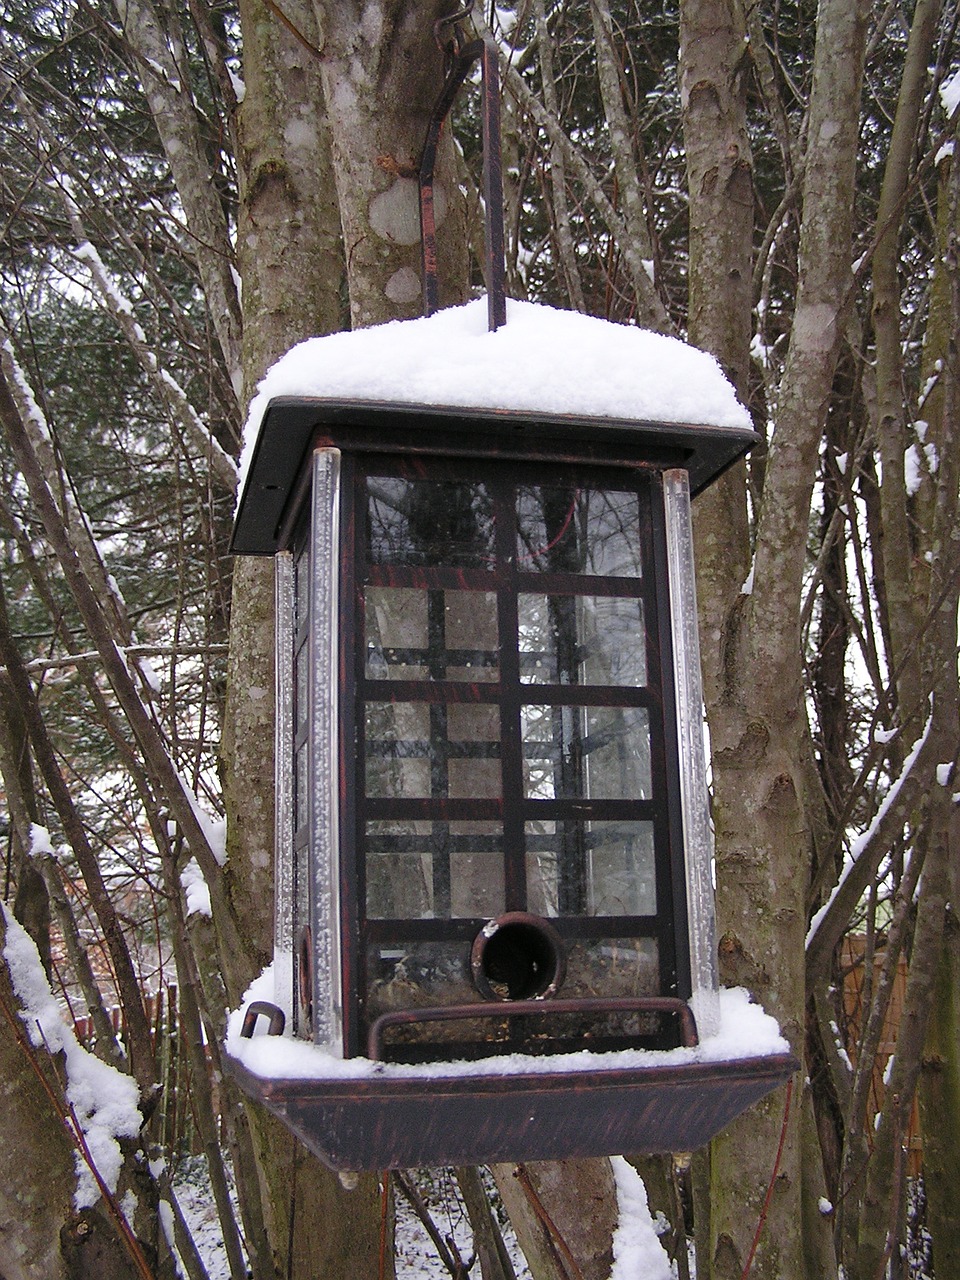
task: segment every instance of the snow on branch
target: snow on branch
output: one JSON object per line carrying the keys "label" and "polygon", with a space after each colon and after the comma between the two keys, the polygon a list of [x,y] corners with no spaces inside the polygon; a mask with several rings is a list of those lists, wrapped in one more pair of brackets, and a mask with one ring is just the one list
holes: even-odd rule
{"label": "snow on branch", "polygon": [[48,983],[35,944],[5,905],[1,903],[6,933],[3,956],[9,970],[12,987],[23,1008],[19,1013],[32,1046],[54,1055],[62,1053],[66,1074],[65,1096],[71,1120],[78,1126],[72,1135],[77,1145],[75,1158],[78,1179],[73,1199],[77,1210],[93,1206],[101,1196],[101,1182],[109,1194],[115,1193],[123,1159],[120,1140],[137,1138],[143,1119],[138,1107],[138,1089],[135,1080],[82,1048],[62,1015]]}
{"label": "snow on branch", "polygon": [[853,841],[839,879],[828,900],[812,917],[805,946],[812,963],[831,949],[838,936],[890,845],[892,832],[901,828],[905,819],[905,811],[913,802],[912,792],[907,788],[908,782],[916,781],[920,771],[917,766],[930,735],[933,719],[932,712],[919,738],[914,742],[898,777],[890,787],[867,829]]}

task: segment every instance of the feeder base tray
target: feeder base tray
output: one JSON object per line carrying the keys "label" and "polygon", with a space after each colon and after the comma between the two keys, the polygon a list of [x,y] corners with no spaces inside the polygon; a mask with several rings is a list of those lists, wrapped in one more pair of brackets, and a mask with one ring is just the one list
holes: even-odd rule
{"label": "feeder base tray", "polygon": [[248,1096],[261,1102],[331,1169],[342,1171],[547,1160],[591,1156],[692,1151],[706,1144],[729,1122],[783,1082],[799,1067],[791,1054],[781,1054],[733,1061],[556,1073],[316,1079],[278,1079],[258,1076],[227,1054],[225,1068]]}

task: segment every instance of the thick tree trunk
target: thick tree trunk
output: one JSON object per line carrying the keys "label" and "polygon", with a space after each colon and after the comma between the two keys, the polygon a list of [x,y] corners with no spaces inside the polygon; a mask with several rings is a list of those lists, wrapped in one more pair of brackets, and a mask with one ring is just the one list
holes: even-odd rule
{"label": "thick tree trunk", "polygon": [[[956,252],[960,230],[960,162],[955,154],[945,162],[938,203],[938,264],[933,290],[925,364],[939,377],[924,406],[931,436],[940,457],[933,494],[922,493],[923,527],[931,529],[929,550],[931,575],[928,609],[936,620],[927,646],[925,666],[935,681],[935,703],[948,727],[943,756],[950,756],[949,734],[960,732],[960,697],[955,676],[958,553],[956,532],[960,505],[960,439],[960,353],[957,336],[960,325],[960,267]],[[948,901],[919,1085],[929,1227],[938,1275],[960,1274],[960,1100],[960,819],[960,807],[952,799],[960,789],[954,735],[952,771],[938,755],[938,803],[934,804],[933,840],[946,843]]]}
{"label": "thick tree trunk", "polygon": [[[765,483],[756,545],[753,595],[744,595],[727,617],[721,646],[724,659],[711,720],[713,750],[721,977],[727,985],[745,985],[776,1016],[798,1055],[802,1053],[805,998],[803,955],[811,845],[799,620],[806,529],[820,439],[849,292],[854,170],[867,3],[821,0],[809,114],[809,149],[805,178],[799,296]],[[738,1278],[749,1257],[781,1138],[782,1153],[751,1275],[790,1280],[805,1274],[799,1097],[787,1117],[780,1091],[729,1128],[714,1145],[711,1188],[712,1275]]]}
{"label": "thick tree trunk", "polygon": [[[242,0],[245,91],[239,118],[241,198],[238,256],[243,283],[245,380],[248,396],[268,366],[297,341],[340,328],[343,267],[339,221],[326,134],[319,56],[303,43],[317,46],[320,38],[311,8],[305,4],[286,4],[283,11],[304,38],[300,41],[261,0]],[[273,713],[274,691],[273,563],[241,559],[234,566],[227,700],[222,748],[224,797],[228,816],[228,862],[223,874],[245,946],[236,954],[222,956],[222,970],[233,1005],[272,953],[273,845]],[[304,1280],[336,1280],[345,1275],[376,1275],[380,1233],[377,1179],[362,1177],[356,1190],[348,1191],[259,1106],[250,1104],[237,1138],[244,1143],[248,1134],[257,1159],[259,1186],[251,1183],[252,1171],[241,1154],[244,1198],[261,1200],[276,1275]],[[267,1276],[261,1259],[257,1277]]]}
{"label": "thick tree trunk", "polygon": [[[948,912],[921,1071],[919,1090],[921,1130],[923,1137],[923,1167],[928,1226],[932,1238],[936,1273],[945,1276],[960,1275],[960,1197],[956,1194],[960,1181],[960,1143],[957,1139],[958,1117],[960,1113],[960,917],[951,905]],[[954,848],[960,847],[960,832],[954,835]],[[954,874],[954,893],[960,878]]]}
{"label": "thick tree trunk", "polygon": [[[450,13],[450,5],[438,0],[421,3],[399,0],[373,5],[354,0],[315,0],[324,39],[322,69],[346,263],[352,328],[422,314],[418,185],[416,177],[427,126],[443,84],[443,58],[434,35],[434,22]],[[467,275],[465,217],[456,179],[452,146],[440,149],[434,189],[441,307],[465,300]]]}
{"label": "thick tree trunk", "polygon": [[585,1159],[521,1165],[493,1165],[494,1178],[535,1280],[567,1280],[574,1275],[586,1280],[608,1280],[612,1259],[612,1240],[618,1217],[616,1189],[609,1159]]}
{"label": "thick tree trunk", "polygon": [[[72,1215],[72,1198],[75,1185],[73,1147],[19,1037],[23,1034],[18,1015],[20,1006],[12,991],[6,965],[0,961],[0,1114],[3,1118],[4,1140],[0,1145],[0,1274],[7,1280],[65,1280],[67,1272],[60,1250],[60,1230]],[[46,1083],[59,1094],[59,1084],[49,1058],[44,1067]],[[11,1123],[16,1114],[30,1114],[30,1125]],[[6,925],[0,912],[0,949],[6,941]]]}
{"label": "thick tree trunk", "polygon": [[[144,1280],[150,1275],[162,1280],[170,1274],[157,1268],[152,1246],[132,1241],[133,1252],[123,1244],[114,1216],[105,1208],[103,1199],[79,1211],[75,1207],[79,1152],[67,1128],[68,1106],[63,1094],[63,1060],[32,1044],[21,1016],[25,1008],[14,990],[5,954],[10,929],[19,927],[7,921],[5,906],[0,912],[0,1122],[4,1128],[0,1148],[0,1276],[8,1280]],[[145,1207],[150,1199],[150,1188],[141,1184],[136,1190]],[[144,1215],[151,1234],[157,1227],[156,1215]],[[128,1167],[127,1174],[138,1180],[137,1170]],[[21,1116],[29,1116],[29,1123],[16,1123]]]}
{"label": "thick tree trunk", "polygon": [[883,477],[879,492],[883,525],[883,576],[894,667],[897,672],[897,691],[902,724],[918,727],[926,718],[926,701],[922,689],[918,650],[915,641],[926,602],[917,581],[926,578],[914,539],[908,508],[904,463],[907,440],[901,337],[901,292],[898,278],[900,233],[904,212],[904,197],[913,172],[913,159],[941,0],[919,0],[915,8],[877,215],[877,242],[873,262],[873,301],[872,316],[876,345],[877,415],[876,430]]}

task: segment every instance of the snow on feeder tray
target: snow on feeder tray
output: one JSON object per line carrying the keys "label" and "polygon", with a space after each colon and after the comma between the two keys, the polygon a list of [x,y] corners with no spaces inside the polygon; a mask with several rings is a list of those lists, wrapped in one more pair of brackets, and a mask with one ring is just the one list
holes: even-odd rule
{"label": "snow on feeder tray", "polygon": [[507,325],[489,333],[483,301],[422,318],[309,341],[293,349],[267,375],[253,404],[233,551],[275,557],[277,590],[276,931],[272,989],[253,1001],[228,1041],[229,1070],[333,1169],[363,1169],[695,1148],[789,1075],[797,1064],[780,1038],[732,1037],[723,1024],[717,972],[689,501],[756,440],[748,419],[713,360],[673,339],[531,304],[508,302]]}

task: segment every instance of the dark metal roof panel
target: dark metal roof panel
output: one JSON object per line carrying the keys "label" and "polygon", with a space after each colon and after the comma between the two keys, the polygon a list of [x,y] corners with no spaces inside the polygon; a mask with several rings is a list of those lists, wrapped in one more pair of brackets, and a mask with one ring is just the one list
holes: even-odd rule
{"label": "dark metal roof panel", "polygon": [[[279,549],[279,531],[286,506],[313,441],[383,451],[394,440],[399,448],[488,457],[539,458],[550,457],[572,461],[609,461],[612,449],[624,461],[647,464],[654,468],[683,467],[689,471],[692,494],[696,495],[761,439],[753,430],[720,426],[636,421],[517,411],[293,397],[271,399],[264,416],[239,505],[231,547],[235,554],[274,555]],[[590,451],[601,447],[607,457],[595,457]]]}

